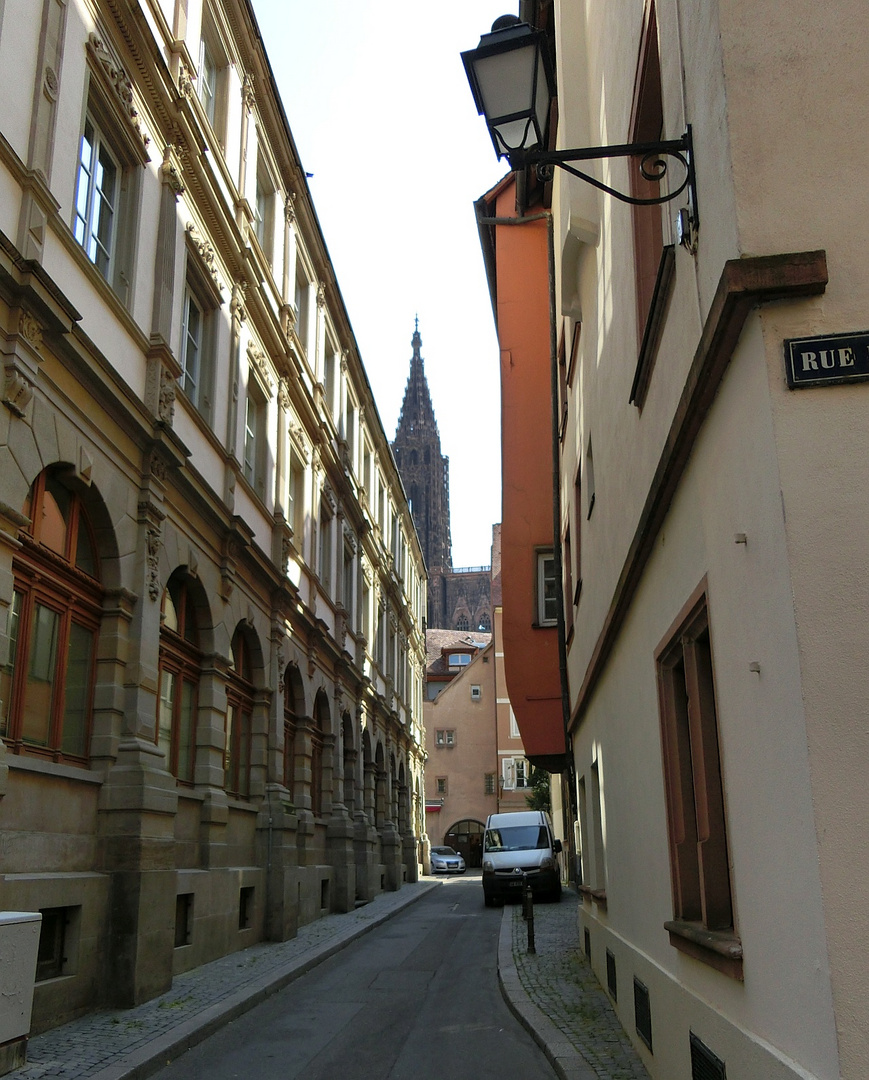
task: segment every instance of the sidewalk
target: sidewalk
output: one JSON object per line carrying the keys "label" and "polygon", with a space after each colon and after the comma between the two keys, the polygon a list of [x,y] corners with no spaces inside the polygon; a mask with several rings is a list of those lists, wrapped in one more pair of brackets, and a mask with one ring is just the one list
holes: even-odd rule
{"label": "sidewalk", "polygon": [[[260,943],[176,977],[170,991],[134,1009],[99,1011],[30,1039],[27,1065],[6,1075],[8,1080],[142,1080],[213,1032],[442,884],[430,877],[379,896],[366,906],[347,914],[326,916],[301,928],[296,938],[282,943]],[[503,908],[498,960],[500,985],[509,1006],[543,1049],[561,1080],[648,1080],[648,1076],[580,950],[577,923],[578,897],[567,889],[561,904],[535,904],[536,954],[528,956],[526,930],[519,904]]]}
{"label": "sidewalk", "polygon": [[143,1080],[224,1025],[411,904],[442,883],[430,878],[375,897],[373,901],[351,913],[327,915],[301,928],[295,938],[281,943],[259,943],[175,977],[170,991],[134,1009],[99,1011],[30,1039],[26,1066],[7,1074],[4,1080]]}
{"label": "sidewalk", "polygon": [[648,1073],[622,1027],[609,1000],[581,950],[578,923],[579,898],[572,889],[565,889],[561,904],[534,904],[536,954],[527,953],[527,927],[522,917],[522,905],[505,906],[499,944],[499,977],[503,994],[513,1013],[541,1046],[561,1080],[649,1080]]}

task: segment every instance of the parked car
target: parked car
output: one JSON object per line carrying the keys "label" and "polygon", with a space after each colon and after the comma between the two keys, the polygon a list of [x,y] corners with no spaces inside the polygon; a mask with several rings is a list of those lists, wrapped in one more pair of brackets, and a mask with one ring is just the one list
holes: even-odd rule
{"label": "parked car", "polygon": [[554,837],[549,815],[542,811],[521,811],[489,815],[483,842],[483,871],[482,878],[485,906],[493,906],[498,901],[510,896],[521,897],[524,884],[530,885],[534,894],[552,901],[560,900],[562,891],[560,865],[557,857],[562,851],[561,841]]}
{"label": "parked car", "polygon": [[465,873],[466,865],[462,856],[449,846],[431,847],[431,873],[443,872],[448,873]]}

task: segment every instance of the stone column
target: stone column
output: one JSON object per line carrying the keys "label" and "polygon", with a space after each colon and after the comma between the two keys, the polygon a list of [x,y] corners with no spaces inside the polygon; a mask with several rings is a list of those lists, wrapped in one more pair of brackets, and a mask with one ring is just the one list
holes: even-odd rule
{"label": "stone column", "polygon": [[176,781],[167,771],[164,756],[156,744],[158,669],[162,585],[159,573],[167,460],[156,446],[144,463],[138,510],[138,538],[134,579],[138,596],[129,630],[123,712],[117,758],[109,768],[100,795],[99,836],[105,871],[111,874],[110,974],[108,984],[110,1003],[123,1007],[132,1007],[170,988],[172,980],[175,907],[174,818],[177,811]]}

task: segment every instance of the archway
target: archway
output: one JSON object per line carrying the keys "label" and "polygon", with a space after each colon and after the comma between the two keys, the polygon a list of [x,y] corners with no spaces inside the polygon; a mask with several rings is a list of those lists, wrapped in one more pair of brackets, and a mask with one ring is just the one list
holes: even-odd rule
{"label": "archway", "polygon": [[485,827],[483,823],[472,819],[463,819],[450,827],[444,838],[444,843],[452,847],[463,856],[468,868],[477,868],[482,866],[482,838]]}

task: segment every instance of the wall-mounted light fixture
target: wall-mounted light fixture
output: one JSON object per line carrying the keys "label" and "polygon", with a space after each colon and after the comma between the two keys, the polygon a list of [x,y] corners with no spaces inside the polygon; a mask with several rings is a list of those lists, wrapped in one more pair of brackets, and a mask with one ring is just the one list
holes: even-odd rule
{"label": "wall-mounted light fixture", "polygon": [[[555,166],[631,205],[656,205],[674,200],[687,189],[690,203],[688,214],[693,229],[697,224],[697,203],[690,125],[681,139],[577,149],[545,150],[551,102],[556,92],[545,33],[521,22],[516,16],[506,15],[496,20],[490,33],[482,36],[477,48],[461,54],[478,112],[484,116],[498,158],[506,158],[513,171],[535,166],[538,177],[545,182],[551,180]],[[626,194],[571,166],[569,162],[604,159],[615,157],[639,158],[638,168],[647,181],[661,181],[668,173],[668,159],[675,159],[684,170],[685,176],[677,187],[660,196],[638,197]]]}

